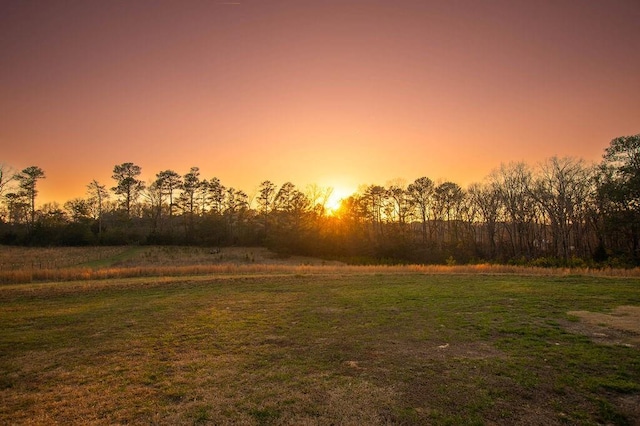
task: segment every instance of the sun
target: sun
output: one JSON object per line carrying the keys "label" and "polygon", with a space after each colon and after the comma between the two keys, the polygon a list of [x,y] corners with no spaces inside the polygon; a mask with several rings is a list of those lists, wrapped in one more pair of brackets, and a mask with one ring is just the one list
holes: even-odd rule
{"label": "sun", "polygon": [[335,215],[341,206],[342,200],[347,198],[355,192],[344,187],[334,186],[332,189],[331,195],[329,196],[325,205],[326,213],[329,215]]}

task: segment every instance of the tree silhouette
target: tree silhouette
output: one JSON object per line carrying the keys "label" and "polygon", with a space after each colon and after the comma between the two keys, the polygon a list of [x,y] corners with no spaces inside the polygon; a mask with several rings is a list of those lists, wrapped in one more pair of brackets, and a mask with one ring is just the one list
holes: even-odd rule
{"label": "tree silhouette", "polygon": [[211,210],[216,214],[222,214],[224,207],[225,194],[226,188],[221,183],[218,178],[214,177],[209,180],[206,184],[207,192],[207,198],[211,205]]}
{"label": "tree silhouette", "polygon": [[2,197],[9,187],[10,183],[15,179],[15,174],[10,167],[4,164],[0,164],[0,197]]}
{"label": "tree silhouette", "polygon": [[[502,165],[482,182],[464,189],[454,182],[445,182],[436,186],[430,179],[422,176],[406,187],[401,181],[361,187],[357,193],[344,198],[339,209],[329,212],[324,208],[331,190],[309,185],[304,194],[290,181],[278,188],[268,179],[261,183],[253,201],[243,191],[225,187],[218,178],[202,179],[198,167],[193,167],[182,177],[171,170],[161,171],[138,202],[144,185],[139,179],[141,168],[130,162],[113,167],[117,202],[108,202],[106,188],[94,179],[87,187],[87,199],[72,199],[64,204],[67,214],[54,202],[44,205],[36,212],[37,181],[45,176],[40,168],[31,166],[14,175],[16,184],[11,186],[6,166],[0,166],[0,194],[4,203],[0,225],[0,242],[15,244],[86,244],[98,241],[111,244],[144,243],[150,244],[265,245],[282,253],[319,255],[365,262],[444,262],[451,256],[461,263],[472,259],[556,266],[573,264],[579,258],[586,262],[608,262],[612,265],[640,265],[640,135],[615,138],[606,150],[601,164],[596,169],[577,159],[553,157],[533,167],[521,162]],[[142,214],[130,221],[109,220],[109,227],[102,227],[102,218],[135,216],[134,207]],[[164,228],[160,218],[168,213],[182,220],[170,220],[171,228]],[[97,221],[98,240],[90,233],[95,225],[90,218]],[[184,225],[184,232],[174,232],[177,224]]]}
{"label": "tree silhouette", "polygon": [[373,225],[373,230],[376,235],[382,235],[384,231],[383,222],[383,209],[386,196],[386,192],[384,187],[379,185],[369,185],[365,190],[362,197],[367,214]]}
{"label": "tree silhouette", "polygon": [[19,185],[20,191],[18,194],[28,200],[30,212],[30,223],[32,227],[35,222],[35,199],[38,193],[36,186],[38,180],[45,178],[45,174],[43,170],[36,166],[31,166],[24,169],[19,173],[14,176]]}
{"label": "tree silhouette", "polygon": [[141,168],[130,162],[129,162],[114,166],[112,178],[116,181],[117,185],[112,188],[115,194],[121,196],[121,201],[124,206],[127,218],[131,218],[131,206],[138,198],[145,186],[144,182],[136,178],[141,174]]}
{"label": "tree silhouette", "polygon": [[566,260],[572,255],[570,248],[580,244],[581,231],[586,221],[584,216],[585,206],[591,192],[591,171],[585,166],[583,161],[571,158],[561,158],[553,157],[541,165],[540,172],[533,183],[532,195],[545,212],[549,219],[552,230],[554,254]]}
{"label": "tree silhouette", "polygon": [[418,209],[421,221],[421,227],[422,243],[425,244],[427,240],[427,220],[430,214],[430,210],[433,202],[434,186],[433,182],[428,177],[420,177],[407,187],[407,191],[413,202],[413,205]]}
{"label": "tree silhouette", "polygon": [[10,192],[5,195],[5,200],[7,205],[9,222],[10,223],[15,225],[27,220],[27,214],[29,205],[22,196],[14,192]]}
{"label": "tree silhouette", "polygon": [[441,243],[445,242],[446,235],[451,243],[457,243],[458,229],[457,223],[460,219],[460,208],[466,194],[459,185],[453,182],[448,181],[440,184],[434,190],[434,196],[436,209],[441,219]]}
{"label": "tree silhouette", "polygon": [[[601,183],[598,194],[600,202],[606,210],[607,216],[606,226],[609,231],[619,235],[627,242],[631,256],[638,261],[640,256],[640,134],[620,137],[611,140],[610,146],[606,148],[600,168],[601,172]],[[615,239],[611,239],[613,244],[615,244]]]}
{"label": "tree silhouette", "polygon": [[106,189],[105,185],[100,184],[95,178],[87,186],[87,191],[89,198],[89,204],[94,206],[95,216],[98,222],[98,235],[100,239],[102,236],[102,226],[103,208],[104,202],[109,196],[108,192]]}
{"label": "tree silhouette", "polygon": [[184,175],[182,180],[181,189],[182,191],[179,199],[181,207],[186,216],[186,219],[184,223],[188,241],[192,240],[194,236],[195,225],[195,221],[194,217],[196,212],[197,206],[196,202],[197,200],[196,194],[201,186],[199,167],[191,167],[189,172]]}
{"label": "tree silhouette", "polygon": [[505,215],[504,219],[505,229],[508,235],[510,248],[510,255],[514,257],[520,257],[524,254],[528,254],[529,249],[530,231],[532,219],[535,212],[535,202],[531,196],[531,192],[533,176],[530,168],[527,164],[521,162],[517,163],[503,164],[489,176],[491,183],[498,192]]}
{"label": "tree silhouette", "polygon": [[156,174],[156,184],[161,192],[161,196],[167,195],[169,199],[169,217],[173,217],[173,213],[174,201],[173,203],[174,192],[180,188],[182,184],[182,180],[179,174],[172,170],[165,170]]}
{"label": "tree silhouette", "polygon": [[499,217],[500,205],[500,196],[497,189],[493,186],[489,184],[474,184],[469,187],[468,193],[472,201],[477,207],[480,222],[483,223],[486,233],[486,239],[489,245],[488,256],[493,259],[496,255],[497,249],[496,244],[497,224]]}
{"label": "tree silhouette", "polygon": [[182,191],[180,198],[181,204],[184,211],[189,213],[190,216],[193,216],[196,209],[196,193],[200,186],[200,173],[198,167],[191,167],[189,172],[184,175],[183,178],[181,187]]}
{"label": "tree silhouette", "polygon": [[[10,186],[11,182],[15,179],[15,173],[9,166],[0,163],[0,202],[4,202],[7,207],[7,211],[0,210],[0,218],[4,219],[6,213],[9,213],[9,204],[14,201],[9,199],[12,197],[7,198],[8,192],[10,190]],[[9,222],[11,222],[11,215],[9,214]]]}

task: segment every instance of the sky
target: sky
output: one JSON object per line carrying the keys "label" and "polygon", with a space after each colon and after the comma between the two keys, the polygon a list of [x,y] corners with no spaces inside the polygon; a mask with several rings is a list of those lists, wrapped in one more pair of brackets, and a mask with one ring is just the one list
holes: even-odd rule
{"label": "sky", "polygon": [[334,187],[339,195],[354,192],[360,185],[381,184],[400,179],[409,183],[422,176],[466,185],[481,181],[502,163],[523,161],[533,166],[553,156],[568,156],[598,162],[612,138],[640,133],[640,0],[419,0],[244,0],[230,1],[62,0],[0,0],[0,163],[18,170],[35,164],[44,170],[47,178],[38,183],[40,201],[63,201],[86,195],[86,185],[94,178],[111,188],[113,167],[126,161],[142,166],[142,180],[151,181],[160,170],[172,169],[183,175],[196,165],[204,178],[218,177],[223,184],[253,193],[264,179],[280,185],[289,180],[302,189],[308,184]]}

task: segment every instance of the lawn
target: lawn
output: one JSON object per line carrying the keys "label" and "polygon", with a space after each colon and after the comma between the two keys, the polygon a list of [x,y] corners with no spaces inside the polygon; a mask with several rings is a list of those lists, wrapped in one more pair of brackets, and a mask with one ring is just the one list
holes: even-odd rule
{"label": "lawn", "polygon": [[[310,273],[246,274],[123,278],[86,281],[0,285],[0,424],[320,424],[638,424],[640,420],[640,334],[606,319],[628,319],[640,303],[640,279],[568,275],[560,276],[338,272],[319,268]],[[600,319],[589,322],[589,313]]]}

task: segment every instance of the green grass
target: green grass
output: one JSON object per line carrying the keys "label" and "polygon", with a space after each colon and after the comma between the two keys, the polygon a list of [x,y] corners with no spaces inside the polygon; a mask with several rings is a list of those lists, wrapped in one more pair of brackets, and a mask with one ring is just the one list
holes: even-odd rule
{"label": "green grass", "polygon": [[608,312],[621,305],[640,305],[640,280],[584,277],[529,277],[510,275],[334,274],[275,276],[144,278],[81,282],[0,286],[0,424],[38,423],[235,424],[631,424],[640,422],[632,403],[640,401],[640,353],[638,347],[594,344],[588,337],[567,331],[565,325],[577,323],[567,312],[582,310]]}

